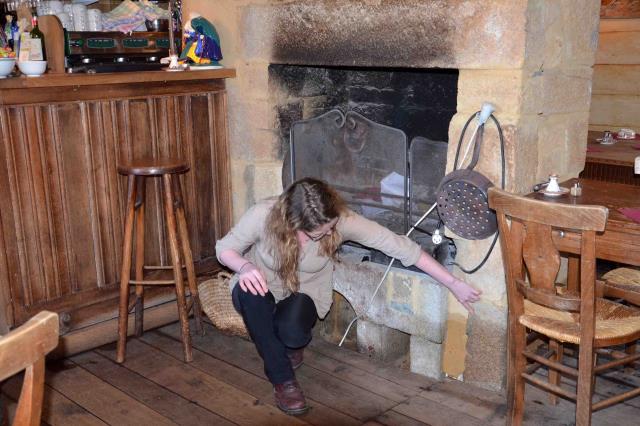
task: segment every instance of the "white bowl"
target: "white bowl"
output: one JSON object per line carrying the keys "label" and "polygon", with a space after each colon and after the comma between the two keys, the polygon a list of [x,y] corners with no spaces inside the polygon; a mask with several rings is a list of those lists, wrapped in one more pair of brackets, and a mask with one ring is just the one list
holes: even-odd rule
{"label": "white bowl", "polygon": [[47,61],[18,61],[18,67],[22,73],[29,77],[34,77],[41,76],[46,71]]}
{"label": "white bowl", "polygon": [[6,78],[13,70],[16,62],[15,58],[0,58],[0,78]]}

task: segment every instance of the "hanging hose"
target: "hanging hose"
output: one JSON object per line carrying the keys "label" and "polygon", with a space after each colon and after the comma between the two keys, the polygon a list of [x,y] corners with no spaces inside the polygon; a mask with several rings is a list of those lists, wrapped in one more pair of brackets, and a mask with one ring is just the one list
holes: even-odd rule
{"label": "hanging hose", "polygon": [[[506,184],[505,169],[504,138],[502,129],[500,123],[492,113],[490,116],[496,126],[499,135],[501,155],[501,189],[505,189]],[[479,264],[473,268],[469,269],[464,268],[463,266],[456,262],[449,263],[450,265],[454,265],[467,274],[473,274],[483,267],[490,256],[497,242],[499,235],[500,234],[496,231],[492,242],[487,252]],[[454,163],[454,170],[458,170],[458,163],[459,155],[464,136],[468,126],[472,120],[476,117],[478,113],[475,113],[470,116],[465,125],[460,136],[459,143],[456,152]],[[464,162],[471,146],[471,142],[470,142],[460,165],[462,165]],[[484,124],[478,126],[474,132],[471,140],[475,137],[478,130],[481,126],[484,127]]]}

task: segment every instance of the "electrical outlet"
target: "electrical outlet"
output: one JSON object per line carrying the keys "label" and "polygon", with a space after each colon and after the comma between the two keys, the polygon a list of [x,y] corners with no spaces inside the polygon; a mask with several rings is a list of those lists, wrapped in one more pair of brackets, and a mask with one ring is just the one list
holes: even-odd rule
{"label": "electrical outlet", "polygon": [[640,174],[640,156],[639,156],[635,158],[634,169],[634,173],[636,174]]}
{"label": "electrical outlet", "polygon": [[443,238],[438,229],[436,229],[433,234],[432,237],[432,242],[436,245],[442,244]]}

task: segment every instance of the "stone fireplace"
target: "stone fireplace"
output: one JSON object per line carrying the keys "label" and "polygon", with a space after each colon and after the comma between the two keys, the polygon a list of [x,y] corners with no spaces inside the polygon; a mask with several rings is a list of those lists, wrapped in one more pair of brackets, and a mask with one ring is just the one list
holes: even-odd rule
{"label": "stone fireplace", "polygon": [[[283,104],[281,87],[270,82],[270,67],[277,65],[346,69],[454,70],[457,74],[456,112],[448,123],[447,170],[451,170],[457,142],[464,122],[485,100],[493,103],[506,135],[507,190],[524,193],[535,183],[554,171],[563,179],[575,176],[583,169],[591,90],[592,69],[598,35],[599,0],[491,0],[482,2],[466,0],[343,0],[224,0],[218,1],[192,0],[184,5],[186,11],[198,11],[212,20],[221,34],[225,66],[236,67],[238,77],[229,83],[230,136],[235,216],[239,215],[257,199],[281,192],[284,154],[281,121],[278,105]],[[489,388],[502,388],[504,380],[506,332],[506,299],[499,247],[480,271],[469,276],[453,271],[483,291],[482,301],[476,304],[475,313],[468,315],[458,303],[435,285],[423,285],[423,293],[412,296],[416,306],[426,300],[440,301],[444,308],[433,319],[414,315],[417,326],[430,330],[426,340],[442,342],[434,369]],[[500,161],[497,135],[492,127],[488,127],[478,169],[495,183],[500,181]],[[450,235],[456,243],[458,262],[467,267],[476,265],[492,240],[469,241]],[[385,295],[389,307],[406,281],[392,278],[399,286]],[[318,104],[308,104],[299,118],[314,117]],[[347,295],[356,310],[363,296]],[[363,276],[365,282],[373,281],[371,277]]]}

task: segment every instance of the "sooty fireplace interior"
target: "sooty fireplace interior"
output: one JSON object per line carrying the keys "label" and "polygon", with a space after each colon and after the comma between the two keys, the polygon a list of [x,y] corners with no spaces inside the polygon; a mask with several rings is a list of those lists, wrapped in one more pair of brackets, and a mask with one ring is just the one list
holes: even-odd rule
{"label": "sooty fireplace interior", "polygon": [[[285,185],[296,179],[309,176],[320,178],[335,186],[352,209],[398,233],[404,233],[435,201],[435,192],[445,172],[449,121],[454,114],[457,94],[457,70],[362,69],[305,67],[285,65],[270,65],[270,78],[281,94],[278,109],[284,156],[283,181]],[[453,242],[447,240],[438,247],[431,242],[431,234],[441,225],[434,211],[411,236],[443,264],[454,252]],[[371,252],[370,260],[386,263],[388,259],[380,253]]]}

